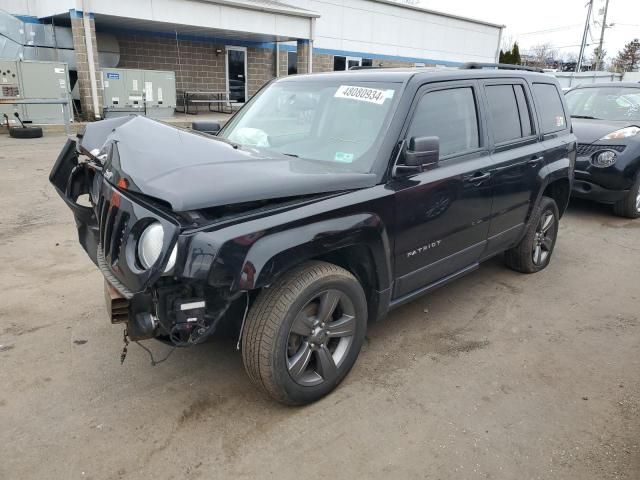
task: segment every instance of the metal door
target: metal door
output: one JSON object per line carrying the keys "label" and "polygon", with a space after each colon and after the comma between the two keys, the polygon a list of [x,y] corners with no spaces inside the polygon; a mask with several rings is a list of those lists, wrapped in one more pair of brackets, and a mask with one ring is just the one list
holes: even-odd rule
{"label": "metal door", "polygon": [[247,49],[244,47],[236,47],[228,46],[226,59],[227,79],[227,90],[230,95],[230,101],[238,103],[245,103],[248,97],[247,90]]}

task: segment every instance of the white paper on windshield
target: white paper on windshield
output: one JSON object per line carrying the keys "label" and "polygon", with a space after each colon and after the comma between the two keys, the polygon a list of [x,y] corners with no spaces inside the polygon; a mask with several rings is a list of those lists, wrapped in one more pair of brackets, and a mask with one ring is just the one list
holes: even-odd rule
{"label": "white paper on windshield", "polygon": [[389,95],[387,90],[376,89],[364,87],[343,85],[338,88],[334,96],[336,98],[342,98],[382,105]]}

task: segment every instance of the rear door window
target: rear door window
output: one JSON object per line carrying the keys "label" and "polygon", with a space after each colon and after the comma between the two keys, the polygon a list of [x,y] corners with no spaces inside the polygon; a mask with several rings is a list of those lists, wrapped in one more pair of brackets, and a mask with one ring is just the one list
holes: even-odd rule
{"label": "rear door window", "polygon": [[524,91],[523,86],[519,84],[509,84],[507,85],[487,85],[485,88],[488,104],[489,115],[495,142],[497,144],[514,141],[531,136],[534,133],[532,125],[530,112]]}
{"label": "rear door window", "polygon": [[498,144],[518,139],[523,137],[517,102],[514,90],[513,85],[488,85],[486,88],[489,114],[493,132],[495,144]]}
{"label": "rear door window", "polygon": [[462,87],[428,92],[420,100],[416,108],[412,122],[409,128],[408,138],[430,136],[438,136],[440,143],[440,155],[444,157],[463,153],[479,148],[480,144],[479,137],[478,118],[474,93],[472,87]]}
{"label": "rear door window", "polygon": [[555,85],[544,83],[534,83],[533,88],[534,94],[539,108],[542,132],[546,134],[557,132],[567,128],[567,121],[560,94]]}

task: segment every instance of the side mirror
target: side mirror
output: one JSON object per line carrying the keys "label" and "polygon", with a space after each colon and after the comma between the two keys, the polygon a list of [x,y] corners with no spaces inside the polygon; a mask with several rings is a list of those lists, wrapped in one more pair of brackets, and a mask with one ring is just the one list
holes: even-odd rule
{"label": "side mirror", "polygon": [[212,135],[217,135],[221,129],[220,123],[213,121],[202,120],[192,121],[192,130],[198,131],[204,133]]}
{"label": "side mirror", "polygon": [[405,152],[405,165],[409,167],[421,167],[424,165],[432,165],[437,164],[439,157],[439,137],[433,136],[427,137],[412,137]]}

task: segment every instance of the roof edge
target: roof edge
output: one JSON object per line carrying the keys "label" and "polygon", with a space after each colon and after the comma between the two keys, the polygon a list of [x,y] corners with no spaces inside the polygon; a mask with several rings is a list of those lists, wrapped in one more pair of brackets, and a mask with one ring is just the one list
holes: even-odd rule
{"label": "roof edge", "polygon": [[318,18],[322,15],[313,11],[287,5],[283,3],[281,8],[272,4],[273,5],[264,5],[260,6],[256,5],[252,5],[245,3],[240,0],[200,0],[208,3],[212,3],[231,6],[249,10],[260,11],[271,13],[277,13],[285,15],[302,17],[307,18]]}
{"label": "roof edge", "polygon": [[416,11],[441,16],[477,24],[489,26],[502,29],[506,28],[506,25],[502,24],[498,24],[490,22],[467,17],[434,10],[412,5],[404,4],[397,1],[389,0],[368,0],[378,3],[380,3],[398,7]]}

